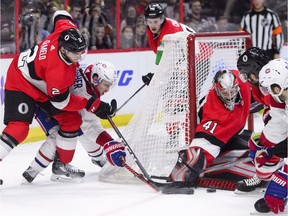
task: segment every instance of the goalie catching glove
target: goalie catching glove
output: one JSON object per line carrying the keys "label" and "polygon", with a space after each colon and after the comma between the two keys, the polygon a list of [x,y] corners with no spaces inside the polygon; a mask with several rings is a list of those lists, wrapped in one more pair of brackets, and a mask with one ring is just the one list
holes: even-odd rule
{"label": "goalie catching glove", "polygon": [[88,101],[86,106],[86,110],[93,113],[98,117],[102,119],[107,119],[107,115],[110,115],[108,116],[113,117],[117,108],[117,103],[115,99],[114,98],[111,102],[111,105],[107,103],[102,101],[98,98],[94,97],[91,97]]}
{"label": "goalie catching glove", "polygon": [[122,161],[126,161],[125,160],[126,155],[125,148],[122,142],[118,142],[113,140],[108,142],[103,146],[104,148],[105,153],[106,151],[106,156],[111,165],[115,166],[123,167],[122,162]]}
{"label": "goalie catching glove", "polygon": [[142,76],[142,79],[143,83],[144,83],[148,86],[150,83],[154,74],[153,73],[149,73],[146,75]]}

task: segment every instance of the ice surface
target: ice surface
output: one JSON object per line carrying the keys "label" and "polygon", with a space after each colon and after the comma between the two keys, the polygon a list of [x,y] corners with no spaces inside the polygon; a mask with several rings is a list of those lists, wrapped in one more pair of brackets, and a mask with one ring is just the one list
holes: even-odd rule
{"label": "ice surface", "polygon": [[[51,173],[51,166],[44,170],[42,175],[38,175],[32,184],[22,185],[22,174],[29,165],[31,161],[34,157],[42,141],[20,145],[11,152],[0,164],[0,177],[5,182],[0,188],[0,216],[115,216],[153,216],[157,215],[166,216],[228,216],[243,216],[248,215],[253,209],[254,203],[263,195],[259,194],[251,196],[243,195],[236,195],[230,191],[224,191],[218,190],[214,193],[207,193],[205,188],[200,188],[196,189],[194,195],[166,195],[155,192],[145,184],[131,185],[105,183],[98,180],[98,173],[100,169],[92,163],[80,144],[78,146],[72,164],[86,171],[85,181],[81,183],[63,183],[53,182],[49,180]],[[255,130],[260,130],[261,126],[257,125]]]}

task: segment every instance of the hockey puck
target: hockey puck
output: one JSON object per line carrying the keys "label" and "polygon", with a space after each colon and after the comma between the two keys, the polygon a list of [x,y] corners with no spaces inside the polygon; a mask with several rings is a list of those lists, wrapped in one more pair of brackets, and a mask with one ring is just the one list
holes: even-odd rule
{"label": "hockey puck", "polygon": [[256,210],[257,211],[261,213],[266,213],[270,212],[270,209],[267,205],[264,199],[265,198],[262,198],[257,201],[256,202],[254,205],[254,207]]}
{"label": "hockey puck", "polygon": [[3,183],[3,180],[1,178],[0,180],[0,185],[4,184]]}
{"label": "hockey puck", "polygon": [[212,193],[216,192],[216,188],[212,187],[211,188],[207,188],[206,192],[208,193]]}

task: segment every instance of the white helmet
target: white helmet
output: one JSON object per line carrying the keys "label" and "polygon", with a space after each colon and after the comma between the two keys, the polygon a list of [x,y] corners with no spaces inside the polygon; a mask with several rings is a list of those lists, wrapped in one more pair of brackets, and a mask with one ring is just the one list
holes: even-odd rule
{"label": "white helmet", "polygon": [[235,102],[239,92],[239,83],[235,76],[230,70],[226,69],[222,69],[217,72],[214,78],[214,82],[213,82],[215,90],[220,99],[224,102],[224,105],[228,110],[232,111],[234,108]]}
{"label": "white helmet", "polygon": [[[116,84],[117,74],[116,70],[113,64],[107,61],[101,60],[100,60],[93,65],[91,75],[91,82],[95,85],[99,84],[102,80],[104,80],[110,83],[111,83],[111,87],[112,87]],[[97,80],[93,79],[94,76],[97,76]]]}
{"label": "white helmet", "polygon": [[[287,88],[288,86],[288,63],[286,60],[282,59],[274,59],[264,66],[259,73],[259,77],[260,89],[264,95],[270,94],[279,102],[281,102],[278,97],[282,94],[283,90]],[[281,89],[279,93],[275,93],[271,90],[273,85],[277,85]]]}

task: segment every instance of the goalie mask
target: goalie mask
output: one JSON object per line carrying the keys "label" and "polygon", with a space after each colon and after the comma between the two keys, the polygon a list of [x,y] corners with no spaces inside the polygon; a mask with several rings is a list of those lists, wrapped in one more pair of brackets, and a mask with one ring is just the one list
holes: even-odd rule
{"label": "goalie mask", "polygon": [[233,111],[236,99],[238,95],[239,91],[239,85],[238,81],[235,76],[231,71],[227,69],[222,69],[224,70],[220,70],[215,74],[213,85],[214,83],[214,88],[217,94],[224,104],[225,108],[230,111]]}
{"label": "goalie mask", "polygon": [[[283,92],[283,90],[287,89],[288,87],[288,63],[286,60],[282,59],[274,59],[262,68],[259,74],[260,89],[261,91],[264,95],[271,94],[272,97],[278,102],[282,103],[284,101],[279,98]],[[275,92],[273,89],[275,88],[273,87],[277,87],[281,90],[279,92]]]}
{"label": "goalie mask", "polygon": [[117,73],[113,64],[107,61],[101,60],[100,60],[93,65],[91,75],[91,83],[92,81],[93,85],[97,85],[103,80],[109,83],[110,85],[110,89],[114,87],[116,83],[117,75]]}

